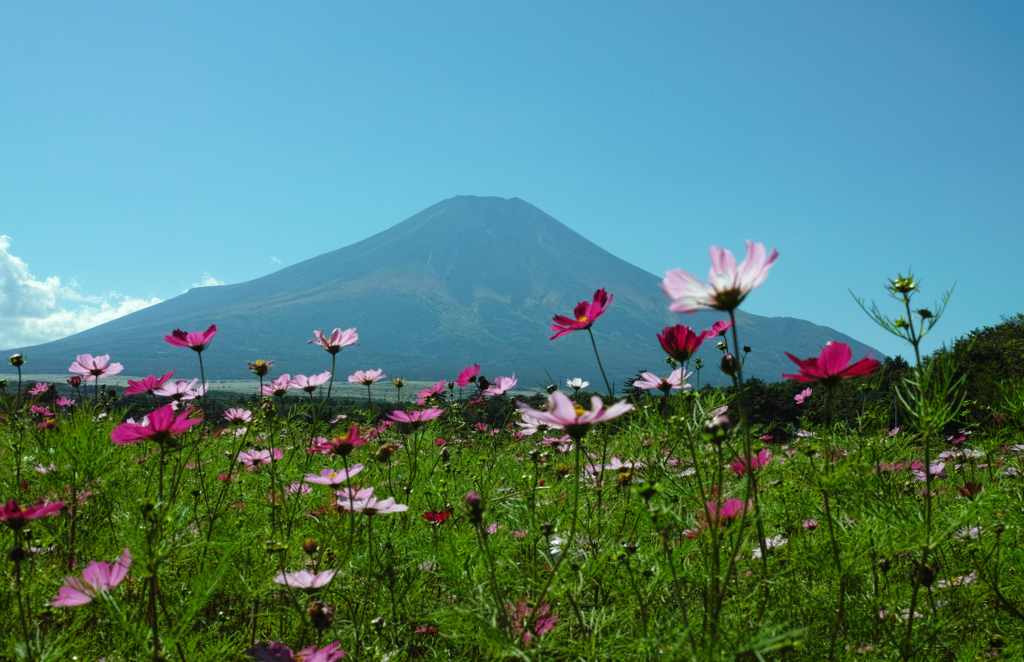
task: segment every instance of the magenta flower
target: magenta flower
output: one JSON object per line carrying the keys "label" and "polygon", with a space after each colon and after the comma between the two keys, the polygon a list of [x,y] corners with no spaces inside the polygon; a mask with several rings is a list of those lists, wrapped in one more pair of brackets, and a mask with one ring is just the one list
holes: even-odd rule
{"label": "magenta flower", "polygon": [[389,413],[388,417],[395,421],[402,423],[408,423],[416,427],[430,420],[437,418],[443,414],[443,410],[438,408],[431,408],[420,411],[411,411],[407,412],[398,410]]}
{"label": "magenta flower", "polygon": [[291,587],[305,589],[315,589],[320,588],[328,584],[336,574],[336,570],[328,570],[318,573],[313,573],[307,570],[300,570],[300,571],[289,573],[280,573],[274,577],[273,581]]}
{"label": "magenta flower", "polygon": [[28,390],[28,394],[33,396],[42,394],[49,390],[49,383],[37,382],[34,387]]}
{"label": "magenta flower", "polygon": [[125,549],[122,555],[110,564],[103,562],[92,561],[83,571],[81,578],[75,577],[67,577],[50,605],[54,607],[67,607],[78,606],[91,602],[100,592],[108,592],[119,584],[124,579],[132,560],[129,550]]}
{"label": "magenta flower", "polygon": [[546,602],[542,602],[535,608],[531,607],[525,599],[520,599],[515,606],[508,604],[504,605],[509,616],[511,629],[517,637],[521,636],[526,645],[530,645],[533,636],[540,636],[552,630],[559,619],[556,615],[550,613],[550,605]]}
{"label": "magenta flower", "polygon": [[309,483],[337,487],[344,483],[362,471],[365,466],[361,464],[356,464],[347,469],[334,470],[329,468],[325,468],[318,474],[309,473],[305,475],[305,481]]}
{"label": "magenta flower", "polygon": [[721,320],[714,323],[711,330],[708,332],[710,336],[725,336],[727,331],[732,327],[732,320]]}
{"label": "magenta flower", "polygon": [[69,371],[79,374],[84,382],[96,381],[121,372],[123,368],[122,364],[118,363],[109,363],[110,357],[106,355],[94,357],[89,354],[77,355],[76,361],[69,366]]}
{"label": "magenta flower", "polygon": [[40,417],[51,417],[55,415],[44,407],[36,406],[34,405],[30,407],[30,411],[32,415]]}
{"label": "magenta flower", "polygon": [[747,257],[738,267],[732,252],[713,245],[710,250],[712,265],[708,276],[709,283],[704,283],[687,271],[676,269],[668,271],[660,286],[664,293],[673,300],[669,310],[679,313],[691,313],[707,308],[729,312],[738,307],[749,293],[764,282],[771,267],[779,256],[775,249],[766,259],[764,245],[747,240]]}
{"label": "magenta flower", "polygon": [[603,288],[596,291],[592,302],[579,302],[574,310],[573,318],[557,315],[553,318],[552,331],[557,332],[549,339],[552,340],[577,330],[583,330],[590,329],[595,320],[606,311],[614,295],[609,296]]}
{"label": "magenta flower", "polygon": [[163,386],[174,373],[171,371],[158,378],[151,375],[141,380],[128,380],[128,385],[125,391],[126,396],[141,393],[154,394],[156,390]]}
{"label": "magenta flower", "polygon": [[277,642],[266,644],[261,643],[254,648],[245,651],[249,656],[261,662],[335,662],[345,655],[344,650],[339,650],[340,646],[338,641],[318,650],[313,645],[294,654],[289,647]]}
{"label": "magenta flower", "polygon": [[307,450],[307,454],[320,453],[343,456],[341,457],[346,457],[353,451],[355,447],[363,445],[368,441],[372,440],[378,434],[377,430],[371,429],[365,438],[360,436],[360,430],[358,424],[350,428],[348,435],[342,438],[336,438],[329,440],[322,437],[315,438],[315,443]]}
{"label": "magenta flower", "polygon": [[811,396],[812,392],[812,388],[807,388],[794,396],[794,399],[797,404],[803,404],[807,398]]}
{"label": "magenta flower", "polygon": [[376,370],[369,370],[365,371],[359,370],[348,377],[348,381],[351,383],[369,386],[385,378],[386,378],[381,368]]}
{"label": "magenta flower", "polygon": [[358,342],[358,335],[355,328],[347,329],[343,331],[337,327],[329,337],[326,337],[322,331],[318,330],[313,331],[315,339],[310,341],[306,344],[317,344],[333,355],[336,354],[345,347],[353,345]]}
{"label": "magenta flower", "polygon": [[326,371],[316,375],[307,376],[301,375],[297,375],[291,380],[292,388],[300,389],[308,393],[312,393],[320,386],[330,380],[331,375],[331,371]]}
{"label": "magenta flower", "polygon": [[426,404],[427,400],[433,397],[440,397],[443,393],[446,384],[445,380],[441,380],[432,387],[426,388],[420,391],[417,404],[422,405]]}
{"label": "magenta flower", "polygon": [[502,376],[497,377],[493,383],[486,389],[482,391],[482,395],[487,396],[499,396],[507,392],[517,384],[517,380],[514,373],[511,378]]}
{"label": "magenta flower", "polygon": [[524,403],[517,403],[518,408],[523,412],[524,419],[528,415],[534,419],[552,426],[562,428],[577,441],[583,437],[591,426],[599,422],[612,419],[634,409],[633,405],[622,401],[614,404],[605,411],[602,399],[594,395],[591,400],[592,407],[591,411],[587,411],[582,406],[576,405],[565,395],[559,391],[555,391],[548,396],[547,411],[536,411]]}
{"label": "magenta flower", "polygon": [[148,415],[148,425],[143,425],[127,422],[120,425],[111,432],[111,438],[117,445],[134,444],[142,440],[148,440],[171,447],[175,446],[174,437],[183,434],[191,427],[202,422],[202,418],[188,419],[188,411],[175,418],[175,411],[172,403],[157,409]]}
{"label": "magenta flower", "polygon": [[165,341],[174,346],[190,348],[197,352],[201,352],[205,350],[217,333],[217,329],[216,325],[212,325],[204,332],[185,332],[179,329],[174,330],[171,335],[165,335]]}
{"label": "magenta flower", "polygon": [[75,399],[69,399],[63,396],[57,400],[56,403],[59,406],[65,406],[67,407],[74,406],[76,401]]}
{"label": "magenta flower", "polygon": [[239,408],[230,408],[224,412],[223,417],[229,424],[247,424],[251,422],[252,415],[250,411]]}
{"label": "magenta flower", "polygon": [[260,466],[271,464],[273,460],[280,460],[283,456],[282,451],[273,447],[271,450],[261,450],[251,449],[247,451],[240,452],[238,456],[238,460],[246,465],[248,471],[252,471],[257,470]]}
{"label": "magenta flower", "polygon": [[786,378],[805,383],[810,382],[819,382],[828,387],[832,387],[838,384],[841,380],[870,374],[879,367],[879,361],[866,357],[850,365],[852,352],[849,346],[844,343],[829,341],[822,350],[818,357],[801,360],[787,352],[786,355],[799,366],[799,374],[782,374]]}
{"label": "magenta flower", "polygon": [[34,506],[20,506],[15,500],[11,500],[0,507],[0,521],[5,522],[10,529],[19,530],[30,520],[59,513],[66,503],[62,501],[48,502],[42,499]]}
{"label": "magenta flower", "polygon": [[480,371],[480,367],[477,363],[472,366],[466,367],[459,375],[456,381],[459,386],[464,387],[471,383],[475,382]]}
{"label": "magenta flower", "polygon": [[287,393],[287,391],[294,387],[290,374],[286,373],[275,379],[271,380],[270,384],[262,386],[262,395],[269,397],[274,396],[281,398]]}
{"label": "magenta flower", "polygon": [[711,524],[726,527],[736,519],[742,516],[745,510],[744,503],[739,499],[730,499],[720,506],[714,502],[705,502],[711,518]]}
{"label": "magenta flower", "polygon": [[364,500],[353,501],[350,506],[350,510],[363,513],[367,515],[388,514],[407,511],[408,505],[397,504],[394,498],[390,497],[381,501],[372,496]]}
{"label": "magenta flower", "polygon": [[173,382],[167,383],[153,391],[153,394],[170,398],[176,402],[192,400],[202,396],[208,389],[209,385],[200,386],[197,390],[193,388],[198,380],[197,378],[190,381],[186,380],[177,380]]}
{"label": "magenta flower", "polygon": [[645,372],[641,373],[642,379],[635,381],[632,386],[647,390],[656,389],[660,390],[667,395],[671,389],[676,389],[686,388],[691,385],[682,381],[688,378],[692,373],[683,374],[683,368],[681,367],[673,371],[668,378],[660,378],[649,372]]}
{"label": "magenta flower", "polygon": [[671,327],[666,327],[657,337],[664,351],[671,357],[680,362],[684,362],[690,359],[706,338],[714,335],[712,331],[705,331],[697,335],[691,328],[681,325],[676,325]]}
{"label": "magenta flower", "polygon": [[[771,454],[767,449],[762,449],[757,455],[752,458],[749,464],[755,470],[760,470],[767,466],[771,460]],[[746,474],[747,470],[747,464],[742,456],[731,464],[730,466],[733,473],[738,476],[742,476]]]}

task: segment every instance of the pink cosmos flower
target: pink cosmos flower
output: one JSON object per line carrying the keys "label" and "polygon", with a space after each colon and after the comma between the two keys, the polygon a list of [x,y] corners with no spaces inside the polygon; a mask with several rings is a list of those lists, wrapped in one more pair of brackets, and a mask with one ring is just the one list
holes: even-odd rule
{"label": "pink cosmos flower", "polygon": [[29,389],[28,394],[33,396],[42,394],[49,390],[49,383],[37,382],[33,388]]}
{"label": "pink cosmos flower", "polygon": [[719,320],[714,323],[711,330],[708,333],[712,336],[724,337],[726,333],[732,326],[732,320]]}
{"label": "pink cosmos flower", "polygon": [[336,470],[328,468],[323,469],[319,474],[314,474],[310,473],[305,475],[306,482],[310,483],[335,487],[339,486],[347,481],[362,471],[365,466],[361,464],[356,464],[349,468]]}
{"label": "pink cosmos flower", "polygon": [[337,641],[318,650],[313,645],[294,654],[290,648],[278,642],[272,642],[268,644],[260,644],[245,652],[252,658],[261,662],[335,662],[345,655],[344,650],[339,650],[341,644]]}
{"label": "pink cosmos flower", "polygon": [[202,396],[208,389],[209,385],[203,385],[196,389],[193,388],[198,380],[198,377],[190,381],[186,380],[178,380],[165,384],[153,391],[154,394],[161,396],[168,397],[175,401],[186,401],[195,399]]}
{"label": "pink cosmos flower", "polygon": [[394,498],[390,497],[382,501],[378,501],[376,498],[372,496],[364,500],[353,501],[350,506],[350,510],[363,513],[367,515],[388,514],[407,511],[408,505],[397,504]]}
{"label": "pink cosmos flower", "polygon": [[664,351],[671,357],[682,363],[690,359],[706,338],[714,335],[712,331],[705,331],[697,335],[691,328],[681,325],[675,325],[664,329],[657,337]]}
{"label": "pink cosmos flower", "polygon": [[69,399],[63,396],[57,400],[56,403],[58,406],[67,407],[74,406],[77,400],[73,399]]}
{"label": "pink cosmos flower", "polygon": [[[762,449],[758,454],[751,459],[750,464],[754,470],[760,470],[767,466],[771,461],[772,454],[766,449]],[[738,476],[742,476],[746,474],[747,470],[747,464],[742,457],[729,465],[733,473]]]}
{"label": "pink cosmos flower", "polygon": [[524,428],[520,433],[526,436],[541,432],[542,434],[550,429],[561,429],[561,425],[553,425],[534,417],[526,411],[521,411],[522,422],[517,422],[518,425]]}
{"label": "pink cosmos flower", "polygon": [[283,397],[290,389],[294,387],[290,374],[286,373],[275,379],[271,380],[270,384],[262,386],[262,395],[269,397],[274,396],[279,397]]}
{"label": "pink cosmos flower", "polygon": [[151,375],[141,380],[128,380],[128,385],[125,391],[125,395],[130,395],[142,393],[153,394],[175,373],[170,371],[161,377],[157,378]]}
{"label": "pink cosmos flower", "polygon": [[320,588],[328,584],[336,574],[336,570],[328,570],[318,573],[313,573],[307,570],[300,570],[300,571],[289,573],[280,573],[274,577],[273,581],[290,587],[305,589],[313,589]]}
{"label": "pink cosmos flower", "polygon": [[188,419],[188,410],[175,418],[175,409],[171,403],[157,409],[148,415],[148,425],[143,425],[127,422],[120,425],[111,432],[111,438],[117,445],[134,444],[142,440],[150,440],[162,445],[167,444],[170,448],[175,445],[174,437],[183,434],[191,427],[202,422],[201,418]]}
{"label": "pink cosmos flower", "polygon": [[345,347],[353,345],[357,343],[359,338],[355,328],[347,329],[343,331],[336,327],[330,337],[326,337],[322,331],[318,330],[313,331],[315,339],[307,342],[307,344],[317,344],[332,354],[336,354]]}
{"label": "pink cosmos flower", "polygon": [[458,385],[464,387],[471,383],[475,382],[480,371],[480,367],[477,363],[472,366],[466,367],[459,375],[456,381]]}
{"label": "pink cosmos flower", "polygon": [[691,313],[708,308],[728,312],[738,307],[748,294],[763,283],[772,264],[777,260],[778,254],[775,249],[766,259],[764,245],[747,240],[747,257],[738,267],[732,252],[713,245],[710,250],[712,265],[709,273],[707,285],[685,270],[677,269],[668,271],[660,286],[664,293],[674,301],[669,310],[679,313]]}
{"label": "pink cosmos flower", "polygon": [[329,381],[331,377],[331,371],[326,371],[319,374],[309,376],[301,375],[296,375],[291,381],[292,388],[300,389],[310,394],[323,384]]}
{"label": "pink cosmos flower", "polygon": [[809,398],[812,394],[812,388],[807,388],[794,396],[794,399],[797,404],[803,404],[807,398]]}
{"label": "pink cosmos flower", "polygon": [[[944,470],[945,464],[944,462],[936,462],[930,465],[928,472],[933,478],[944,479],[948,477]],[[915,477],[918,481],[926,481],[927,477],[924,471],[916,470],[913,473]],[[923,464],[919,467],[917,462],[914,467],[923,469]]]}
{"label": "pink cosmos flower", "polygon": [[736,519],[742,516],[745,510],[744,503],[739,499],[729,499],[720,507],[714,502],[706,502],[707,507],[711,518],[711,524],[726,527]]}
{"label": "pink cosmos flower", "polygon": [[648,390],[657,389],[667,394],[670,390],[675,389],[687,388],[691,385],[682,381],[693,374],[688,372],[684,377],[682,367],[679,367],[670,374],[668,378],[660,378],[649,372],[645,372],[641,373],[642,379],[635,381],[632,386]]}
{"label": "pink cosmos flower", "polygon": [[388,414],[388,417],[395,421],[402,423],[408,423],[414,426],[418,426],[428,421],[439,417],[444,413],[442,409],[436,408],[431,408],[420,411],[403,411],[397,410]]}
{"label": "pink cosmos flower", "polygon": [[251,422],[252,415],[250,411],[239,408],[230,408],[224,412],[223,417],[229,424],[247,424]]}
{"label": "pink cosmos flower", "polygon": [[338,505],[351,510],[352,506],[354,502],[367,500],[373,495],[374,489],[373,487],[359,489],[353,488],[344,488],[333,493],[338,497],[337,504]]}
{"label": "pink cosmos flower", "polygon": [[40,406],[32,405],[30,409],[31,414],[41,417],[52,417],[54,414],[45,408]]}
{"label": "pink cosmos flower", "polygon": [[109,363],[110,357],[106,355],[94,357],[89,354],[77,355],[76,361],[69,366],[69,371],[80,375],[83,382],[96,381],[121,372],[123,368],[122,364],[118,363]]}
{"label": "pink cosmos flower", "polygon": [[426,388],[420,391],[417,404],[422,405],[426,404],[427,400],[432,397],[439,396],[443,393],[446,384],[445,380],[441,380],[432,387]]}
{"label": "pink cosmos flower", "polygon": [[481,393],[485,396],[499,396],[507,392],[517,384],[517,380],[514,373],[511,378],[502,376],[497,377],[493,383]]}
{"label": "pink cosmos flower", "polygon": [[865,357],[855,363],[851,364],[852,352],[849,346],[844,343],[829,341],[822,350],[818,357],[801,360],[787,352],[786,355],[799,366],[799,374],[782,374],[786,378],[805,383],[810,382],[819,382],[826,386],[831,387],[837,385],[842,379],[871,374],[879,367],[879,361]]}
{"label": "pink cosmos flower", "polygon": [[607,410],[603,409],[603,402],[600,397],[593,396],[591,400],[592,410],[588,411],[582,407],[573,403],[568,397],[559,391],[555,391],[548,396],[546,411],[536,411],[524,403],[517,403],[518,408],[523,412],[524,418],[528,415],[536,420],[564,430],[577,441],[584,436],[591,426],[599,422],[612,419],[634,409],[633,405],[623,401],[613,404]]}
{"label": "pink cosmos flower", "polygon": [[21,506],[13,499],[0,507],[0,520],[6,523],[9,528],[19,530],[30,520],[57,514],[65,506],[65,502],[61,501],[50,502],[40,499],[36,505],[30,506]]}
{"label": "pink cosmos flower", "polygon": [[308,454],[319,453],[346,457],[353,451],[355,447],[363,445],[377,436],[378,431],[374,429],[370,429],[365,438],[361,436],[359,426],[356,425],[351,427],[348,434],[344,437],[329,440],[322,437],[316,437],[315,442],[307,451]]}
{"label": "pink cosmos flower", "polygon": [[261,450],[251,449],[247,451],[240,452],[238,456],[238,460],[247,466],[247,471],[252,471],[257,470],[260,466],[272,464],[272,460],[280,460],[283,456],[283,452],[275,447],[270,450]]}
{"label": "pink cosmos flower", "polygon": [[526,599],[520,599],[515,606],[508,604],[504,605],[509,616],[511,629],[517,637],[521,636],[526,645],[530,645],[533,636],[540,636],[552,630],[559,619],[556,615],[550,613],[550,605],[546,602],[542,602],[535,609],[530,606]]}
{"label": "pink cosmos flower", "polygon": [[579,302],[575,308],[573,318],[557,315],[553,318],[552,331],[557,332],[549,339],[552,340],[577,330],[583,330],[590,329],[595,320],[602,315],[608,307],[614,295],[608,295],[603,288],[596,291],[592,302]]}
{"label": "pink cosmos flower", "polygon": [[348,382],[358,384],[369,386],[381,380],[386,378],[381,368],[376,370],[369,370],[365,371],[359,370],[348,377]]}
{"label": "pink cosmos flower", "polygon": [[132,560],[129,550],[125,549],[122,555],[111,564],[93,561],[83,570],[82,577],[68,577],[64,579],[63,585],[49,606],[58,607],[67,607],[78,606],[88,603],[101,592],[108,592],[119,584],[124,579]]}
{"label": "pink cosmos flower", "polygon": [[201,352],[205,350],[217,333],[217,325],[211,325],[205,332],[185,332],[179,329],[174,330],[171,335],[165,335],[165,341],[173,346],[190,348],[197,352]]}

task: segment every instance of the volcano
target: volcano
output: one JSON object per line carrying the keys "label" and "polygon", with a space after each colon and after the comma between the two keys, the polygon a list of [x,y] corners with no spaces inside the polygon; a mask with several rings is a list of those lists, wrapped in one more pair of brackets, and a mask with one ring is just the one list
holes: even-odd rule
{"label": "volcano", "polygon": [[[534,206],[517,198],[459,196],[443,201],[370,238],[240,284],[195,288],[177,297],[66,338],[17,351],[27,354],[33,373],[63,373],[79,353],[108,354],[130,375],[161,374],[173,368],[182,377],[197,371],[193,352],[168,345],[162,338],[173,329],[202,330],[215,323],[221,331],[203,356],[208,380],[249,378],[245,363],[259,358],[275,361],[275,374],[320,372],[331,365],[328,353],[308,343],[314,329],[357,328],[361,342],[338,355],[338,378],[358,369],[383,368],[388,375],[414,380],[453,379],[464,366],[479,362],[488,378],[516,373],[520,388],[538,387],[549,380],[581,376],[598,389],[601,382],[588,335],[580,332],[550,342],[552,315],[570,314],[577,303],[604,287],[615,299],[592,329],[608,376],[618,388],[639,369],[668,374],[656,335],[666,326],[682,323],[701,331],[724,316],[712,311],[683,316],[668,312],[668,301],[657,286],[661,279],[612,255]],[[740,312],[736,313],[741,342],[754,348],[746,361],[745,374],[775,382],[795,367],[784,355],[784,349],[800,356],[815,356],[829,339],[848,343],[858,357],[872,349],[832,329],[794,318],[764,317]],[[721,355],[710,340],[699,351],[709,369],[702,373],[702,383],[725,382],[717,367]]]}

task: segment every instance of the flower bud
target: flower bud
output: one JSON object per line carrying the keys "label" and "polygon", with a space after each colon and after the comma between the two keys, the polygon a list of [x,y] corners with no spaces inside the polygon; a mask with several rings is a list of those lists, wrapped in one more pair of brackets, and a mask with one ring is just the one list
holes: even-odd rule
{"label": "flower bud", "polygon": [[328,628],[334,619],[334,605],[319,600],[315,600],[308,605],[307,610],[307,614],[315,628],[321,632]]}
{"label": "flower bud", "polygon": [[728,347],[727,343],[720,341],[719,341],[716,346],[718,350],[725,351]]}
{"label": "flower bud", "polygon": [[447,387],[449,390],[453,390],[455,386],[456,385],[454,381],[448,381],[447,383]]}
{"label": "flower bud", "polygon": [[78,388],[83,382],[83,378],[79,375],[74,375],[67,380],[67,382],[70,386],[74,388]]}
{"label": "flower bud", "polygon": [[474,491],[469,491],[464,498],[464,503],[467,509],[470,523],[477,525],[482,522],[483,514],[485,509],[482,498],[479,494]]}
{"label": "flower bud", "polygon": [[375,458],[378,462],[388,462],[391,458],[395,451],[397,451],[399,447],[395,444],[383,444],[378,449]]}
{"label": "flower bud", "polygon": [[551,394],[559,390],[559,388],[557,384],[551,384],[546,387],[547,394]]}
{"label": "flower bud", "polygon": [[302,544],[302,549],[306,554],[311,556],[317,552],[318,548],[318,544],[316,540],[312,538],[306,538]]}
{"label": "flower bud", "polygon": [[19,367],[25,364],[25,356],[16,353],[11,356],[9,360],[10,365],[14,367]]}
{"label": "flower bud", "polygon": [[739,369],[739,363],[735,356],[727,352],[723,355],[720,368],[724,374],[731,376],[735,376]]}
{"label": "flower bud", "polygon": [[705,422],[703,426],[702,432],[706,440],[720,444],[724,439],[731,427],[731,423],[727,415],[721,414]]}

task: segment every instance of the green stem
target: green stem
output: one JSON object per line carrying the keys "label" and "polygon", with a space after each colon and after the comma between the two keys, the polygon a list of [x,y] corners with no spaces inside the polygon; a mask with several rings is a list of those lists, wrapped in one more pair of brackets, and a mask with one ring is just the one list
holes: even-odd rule
{"label": "green stem", "polygon": [[608,391],[609,398],[613,397],[612,390],[606,376],[596,347],[596,343],[593,336],[592,329],[588,327],[588,331],[599,367],[600,370]]}

